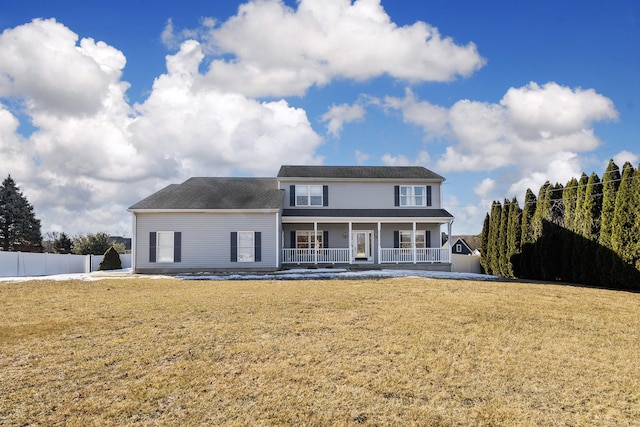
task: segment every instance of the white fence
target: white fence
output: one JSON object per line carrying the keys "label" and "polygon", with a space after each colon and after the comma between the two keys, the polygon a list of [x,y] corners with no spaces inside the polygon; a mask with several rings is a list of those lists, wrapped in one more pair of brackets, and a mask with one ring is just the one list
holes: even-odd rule
{"label": "white fence", "polygon": [[[0,277],[16,277],[43,276],[61,274],[86,273],[93,271],[97,271],[99,264],[102,259],[102,255],[85,255],[63,254],[37,253],[11,252],[6,252],[0,251]],[[131,254],[120,254],[122,268],[131,268]]]}
{"label": "white fence", "polygon": [[474,273],[481,274],[480,260],[481,256],[466,255],[456,254],[452,254],[452,272],[469,273]]}

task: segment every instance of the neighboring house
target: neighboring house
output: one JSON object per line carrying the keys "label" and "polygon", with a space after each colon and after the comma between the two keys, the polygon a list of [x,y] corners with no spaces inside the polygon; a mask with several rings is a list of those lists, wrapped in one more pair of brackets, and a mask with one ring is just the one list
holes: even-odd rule
{"label": "neighboring house", "polygon": [[440,226],[446,225],[450,236],[453,216],[441,207],[443,177],[421,167],[315,166],[282,166],[276,178],[192,178],[181,184],[170,185],[128,208],[133,214],[133,270],[142,273],[166,273],[179,272],[275,270],[290,266],[362,265],[371,266],[414,266],[427,269],[451,270],[451,251],[440,246]]}
{"label": "neighboring house", "polygon": [[[477,240],[477,238],[473,236],[469,237],[461,236],[453,236],[452,240],[453,244],[451,250],[453,254],[464,255],[479,255],[479,251],[478,248],[475,248],[475,240]],[[442,247],[449,248],[449,242],[447,241]],[[473,241],[474,243],[469,243],[469,241]]]}
{"label": "neighboring house", "polygon": [[107,242],[107,243],[111,245],[116,244],[122,244],[125,250],[125,253],[131,253],[132,238],[127,238],[120,236],[109,236]]}

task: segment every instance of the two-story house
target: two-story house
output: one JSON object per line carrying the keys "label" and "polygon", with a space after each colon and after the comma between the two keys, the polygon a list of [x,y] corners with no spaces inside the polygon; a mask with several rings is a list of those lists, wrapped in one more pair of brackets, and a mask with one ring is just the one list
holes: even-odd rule
{"label": "two-story house", "polygon": [[282,166],[276,178],[192,178],[181,184],[166,187],[130,207],[133,217],[133,270],[142,273],[169,273],[178,272],[276,270],[289,266],[413,266],[426,269],[451,270],[451,249],[440,247],[440,227],[446,225],[450,236],[453,216],[441,207],[443,177],[421,167],[317,166]]}

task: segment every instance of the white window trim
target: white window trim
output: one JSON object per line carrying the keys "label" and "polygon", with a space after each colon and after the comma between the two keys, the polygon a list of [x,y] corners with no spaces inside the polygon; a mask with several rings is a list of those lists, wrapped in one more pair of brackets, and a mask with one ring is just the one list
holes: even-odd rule
{"label": "white window trim", "polygon": [[456,251],[457,253],[461,253],[462,251],[462,244],[459,243],[455,245]]}
{"label": "white window trim", "polygon": [[[322,207],[324,202],[324,194],[323,185],[295,185],[295,206],[318,206]],[[318,195],[312,196],[311,188],[319,189],[320,204],[312,204],[312,197],[318,197]],[[299,203],[299,197],[303,197],[299,195],[299,189],[303,189],[301,188],[306,188],[306,203]]]}
{"label": "white window trim", "polygon": [[[242,263],[249,263],[255,262],[255,231],[237,231],[237,262]],[[248,245],[242,246],[241,243],[241,236],[251,236],[251,244],[249,247]],[[250,255],[242,254],[242,249],[250,249],[249,254]]]}
{"label": "white window trim", "polygon": [[[426,206],[427,202],[427,192],[426,185],[400,185],[400,206],[405,207]],[[415,188],[422,188],[422,195],[418,197],[422,197],[422,204],[416,204]],[[410,189],[409,194],[403,194],[403,189]]]}
{"label": "white window trim", "polygon": [[[174,263],[174,231],[156,231],[156,263]],[[161,245],[160,243],[163,235],[168,237],[170,244]]]}

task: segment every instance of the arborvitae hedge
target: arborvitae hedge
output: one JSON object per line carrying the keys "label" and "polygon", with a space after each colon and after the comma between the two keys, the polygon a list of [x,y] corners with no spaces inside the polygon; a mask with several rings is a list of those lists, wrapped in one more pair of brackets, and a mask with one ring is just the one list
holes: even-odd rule
{"label": "arborvitae hedge", "polygon": [[486,273],[510,277],[556,280],[616,288],[640,290],[640,168],[636,170],[627,162],[621,175],[615,162],[610,161],[602,181],[595,172],[588,176],[583,173],[579,181],[573,178],[564,186],[547,182],[540,188],[538,199],[528,188],[522,210],[516,200],[492,203],[491,212],[485,218],[482,235],[483,267]]}
{"label": "arborvitae hedge", "polygon": [[99,265],[98,270],[102,271],[103,270],[114,270],[122,268],[120,256],[116,250],[112,245],[105,253]]}

